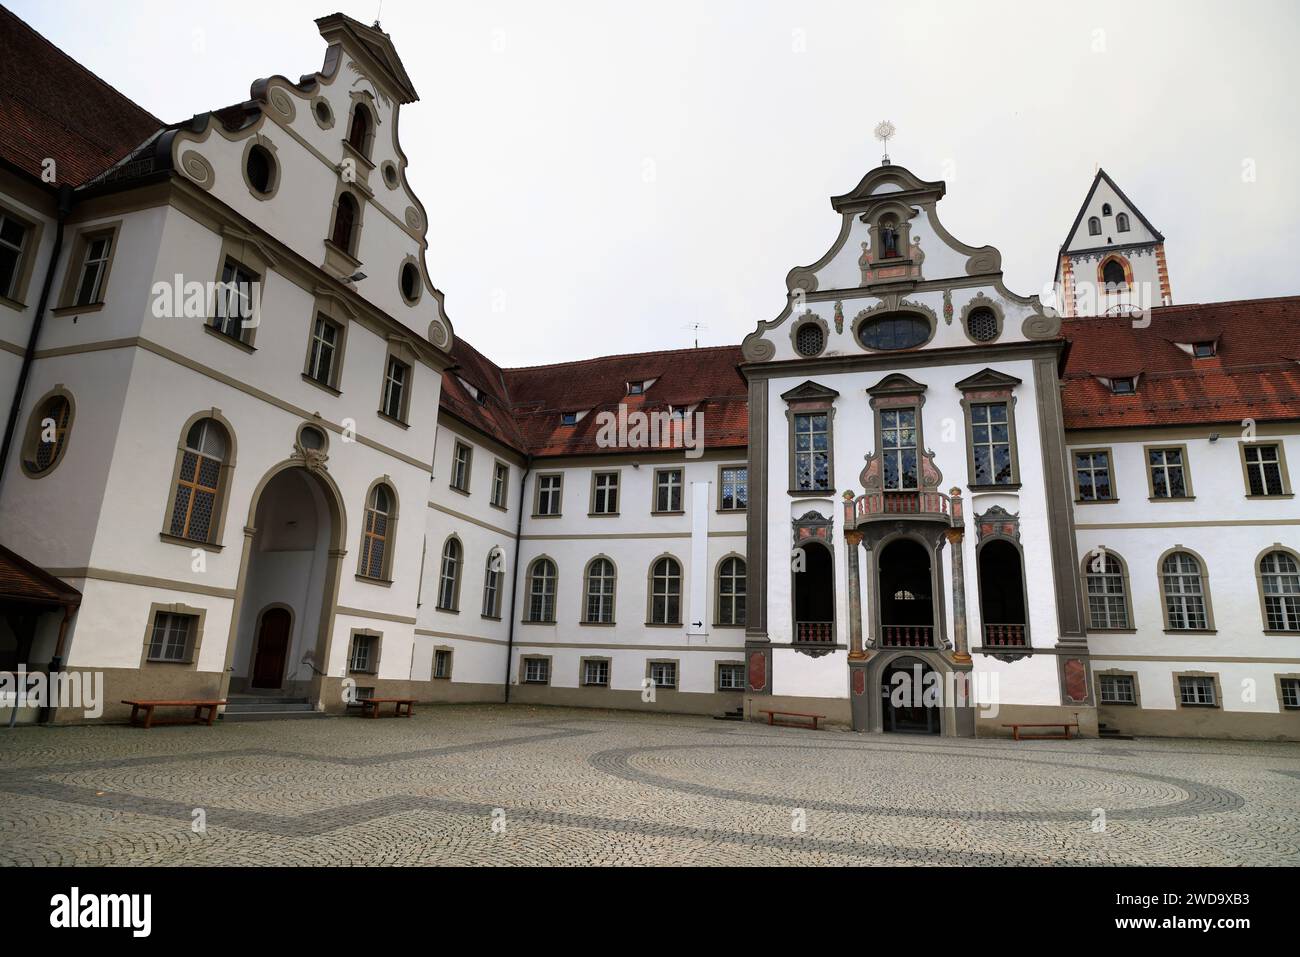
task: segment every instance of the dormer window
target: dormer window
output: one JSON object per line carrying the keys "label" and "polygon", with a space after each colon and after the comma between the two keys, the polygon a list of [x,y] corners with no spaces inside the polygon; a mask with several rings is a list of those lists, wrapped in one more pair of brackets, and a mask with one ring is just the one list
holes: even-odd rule
{"label": "dormer window", "polygon": [[1116,227],[1118,232],[1126,232],[1130,231],[1130,224],[1129,217],[1124,213],[1120,213],[1116,218]]}
{"label": "dormer window", "polygon": [[1136,391],[1136,381],[1134,377],[1124,377],[1122,378],[1112,378],[1110,381],[1112,393],[1116,395],[1134,395]]}
{"label": "dormer window", "polygon": [[1112,216],[1112,209],[1111,205],[1107,203],[1108,204],[1103,204],[1102,213],[1103,216]]}
{"label": "dormer window", "polygon": [[635,396],[644,394],[645,388],[645,382],[629,382],[627,385],[627,395],[631,396]]}
{"label": "dormer window", "polygon": [[1089,235],[1096,236],[1101,235],[1101,226],[1100,219],[1094,216],[1089,218],[1088,227]]}
{"label": "dormer window", "polygon": [[1194,344],[1193,349],[1194,358],[1207,358],[1215,356],[1216,352],[1216,345],[1214,341],[1208,342],[1199,342]]}
{"label": "dormer window", "polygon": [[562,414],[562,424],[568,426],[576,425],[578,418],[578,412],[566,412]]}
{"label": "dormer window", "polygon": [[354,108],[347,140],[348,144],[364,157],[369,158],[369,153],[373,123],[369,109],[363,103],[357,103]]}

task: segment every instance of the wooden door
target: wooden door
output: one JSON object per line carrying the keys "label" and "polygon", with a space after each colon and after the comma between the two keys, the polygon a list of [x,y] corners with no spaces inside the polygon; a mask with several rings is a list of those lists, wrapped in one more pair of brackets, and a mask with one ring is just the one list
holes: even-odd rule
{"label": "wooden door", "polygon": [[272,608],[265,612],[261,620],[253,669],[252,686],[258,688],[280,688],[283,682],[284,670],[289,647],[291,616],[285,608]]}

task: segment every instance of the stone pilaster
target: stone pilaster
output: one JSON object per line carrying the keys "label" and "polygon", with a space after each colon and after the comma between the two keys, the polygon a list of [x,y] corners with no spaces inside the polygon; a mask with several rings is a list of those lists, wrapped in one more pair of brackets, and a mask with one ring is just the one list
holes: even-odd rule
{"label": "stone pilaster", "polygon": [[859,570],[859,553],[862,542],[862,533],[856,530],[845,531],[849,597],[849,652],[848,657],[850,661],[863,660],[868,656],[863,648],[862,626],[861,588]]}

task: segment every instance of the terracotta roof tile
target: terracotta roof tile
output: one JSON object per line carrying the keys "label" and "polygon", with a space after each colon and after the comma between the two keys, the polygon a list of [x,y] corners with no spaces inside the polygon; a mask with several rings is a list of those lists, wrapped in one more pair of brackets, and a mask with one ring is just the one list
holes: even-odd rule
{"label": "terracotta roof tile", "polygon": [[6,8],[0,5],[0,158],[27,174],[40,177],[45,158],[54,158],[59,182],[78,187],[123,157],[165,124],[61,51]]}
{"label": "terracotta roof tile", "polygon": [[13,601],[43,605],[79,605],[81,597],[80,592],[7,548],[0,546],[0,602]]}
{"label": "terracotta roof tile", "polygon": [[[1064,378],[1065,426],[1071,429],[1202,423],[1240,423],[1244,418],[1259,421],[1300,419],[1300,297],[1279,298],[1153,308],[1149,327],[1135,327],[1130,318],[1096,318],[1065,320],[1062,332],[1071,343]],[[1136,395],[1116,397],[1098,378],[1139,376]],[[1216,341],[1215,357],[1198,359],[1177,345]]]}

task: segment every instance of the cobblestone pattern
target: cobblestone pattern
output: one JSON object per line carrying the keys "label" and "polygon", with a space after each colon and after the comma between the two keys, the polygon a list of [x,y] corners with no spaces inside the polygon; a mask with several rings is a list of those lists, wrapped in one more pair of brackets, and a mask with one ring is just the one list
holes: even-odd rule
{"label": "cobblestone pattern", "polygon": [[[524,707],[468,705],[424,709],[411,720],[339,718],[140,730],[122,727],[22,728],[0,733],[0,865],[19,865],[684,864],[1138,864],[1275,865],[1300,863],[1300,744],[1142,739],[1135,741],[1015,742],[808,731],[726,723],[695,717]],[[196,808],[206,815],[206,832],[191,828]]]}

